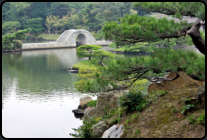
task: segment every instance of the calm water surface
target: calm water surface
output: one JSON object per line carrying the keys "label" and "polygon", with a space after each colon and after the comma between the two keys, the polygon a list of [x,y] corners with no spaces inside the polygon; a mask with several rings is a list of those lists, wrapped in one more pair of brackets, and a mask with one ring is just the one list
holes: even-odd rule
{"label": "calm water surface", "polygon": [[[73,84],[79,79],[77,74],[71,74],[67,73],[66,68],[71,66],[87,58],[81,59],[76,56],[76,48],[69,48],[67,49],[54,49],[48,50],[26,51],[19,53],[14,53],[2,54],[2,133],[4,137],[9,138],[63,138],[72,137],[68,134],[74,132],[71,128],[77,128],[82,124],[82,120],[74,117],[72,110],[78,107],[80,98],[88,95],[76,91]],[[111,50],[107,47],[103,47],[104,50]],[[98,98],[90,96],[94,99]]]}

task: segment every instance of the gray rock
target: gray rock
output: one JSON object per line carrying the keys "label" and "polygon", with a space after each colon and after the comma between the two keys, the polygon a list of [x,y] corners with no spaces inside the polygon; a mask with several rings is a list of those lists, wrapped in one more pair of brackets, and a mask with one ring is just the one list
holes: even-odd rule
{"label": "gray rock", "polygon": [[197,102],[200,104],[201,104],[202,107],[205,107],[205,83],[203,83],[198,89],[196,97],[197,98]]}
{"label": "gray rock", "polygon": [[95,107],[89,107],[91,106],[87,107],[86,107],[84,111],[84,114],[88,114],[91,110],[95,109]]}
{"label": "gray rock", "polygon": [[123,123],[122,125],[116,124],[118,125],[114,125],[108,129],[103,133],[102,138],[120,138],[123,133],[124,129]]}
{"label": "gray rock", "polygon": [[71,68],[67,68],[67,71],[70,73],[79,73],[79,69],[70,67]]}
{"label": "gray rock", "polygon": [[94,138],[100,138],[104,132],[107,128],[107,126],[105,122],[103,121],[101,121],[92,127],[92,131]]}
{"label": "gray rock", "polygon": [[111,91],[113,88],[114,87],[110,84],[108,84],[108,87]]}
{"label": "gray rock", "polygon": [[124,93],[122,92],[127,92],[130,90],[112,90],[114,91],[105,92],[101,94],[97,97],[97,104],[95,108],[88,112],[88,114],[90,117],[95,116],[101,116],[101,118],[104,114],[104,111],[102,110],[108,109],[105,111],[111,110],[109,109],[113,109],[117,107],[118,107],[118,98]]}

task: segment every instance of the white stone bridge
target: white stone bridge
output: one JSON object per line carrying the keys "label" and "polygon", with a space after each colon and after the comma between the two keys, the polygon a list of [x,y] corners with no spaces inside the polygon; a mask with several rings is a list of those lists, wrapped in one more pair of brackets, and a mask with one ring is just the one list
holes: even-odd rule
{"label": "white stone bridge", "polygon": [[77,29],[69,29],[71,30],[67,30],[61,34],[59,38],[58,38],[56,42],[42,43],[23,43],[22,45],[22,49],[25,50],[42,49],[60,48],[65,48],[76,47],[76,41],[78,41],[78,45],[92,44],[95,45],[108,45],[112,43],[111,41],[96,41],[96,40],[91,33],[85,30],[81,29],[75,30]]}

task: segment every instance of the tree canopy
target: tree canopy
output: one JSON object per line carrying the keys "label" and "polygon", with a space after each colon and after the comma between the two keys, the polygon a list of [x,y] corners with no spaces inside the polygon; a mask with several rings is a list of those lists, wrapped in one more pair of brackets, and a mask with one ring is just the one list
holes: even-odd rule
{"label": "tree canopy", "polygon": [[18,30],[17,32],[11,33],[7,33],[7,34],[2,36],[2,49],[9,48],[7,49],[12,49],[12,47],[13,49],[12,44],[18,44],[16,43],[17,41],[15,40],[19,40],[24,39],[24,35],[30,31],[31,31],[30,29],[27,29],[23,30]]}
{"label": "tree canopy", "polygon": [[111,52],[106,51],[102,50],[94,50],[93,53],[94,53],[94,57],[99,59],[100,60],[99,63],[100,65],[102,63],[103,59],[108,57],[109,58],[115,58],[116,55]]}
{"label": "tree canopy", "polygon": [[201,53],[205,54],[205,42],[201,36],[199,29],[201,25],[205,24],[205,5],[201,2],[188,2],[190,3],[184,2],[134,2],[135,7],[140,7],[147,12],[156,12],[165,14],[170,15],[175,15],[172,17],[176,17],[182,19],[183,16],[197,17],[198,19],[193,23],[187,23],[187,21],[176,22],[172,19],[167,19],[166,17],[158,19],[154,18],[155,17],[143,16],[141,17],[136,14],[128,15],[120,19],[120,23],[115,21],[107,22],[103,29],[105,34],[105,38],[109,40],[113,40],[118,45],[130,44],[134,44],[138,42],[143,42],[147,41],[149,42],[153,42],[165,39],[173,38],[177,38],[188,35],[191,37],[194,44],[199,50]]}
{"label": "tree canopy", "polygon": [[77,56],[80,57],[88,57],[89,59],[90,61],[92,57],[95,57],[94,52],[94,50],[97,50],[102,48],[102,46],[94,45],[81,45],[83,46],[79,46],[77,49]]}
{"label": "tree canopy", "polygon": [[[118,83],[122,82],[127,83],[129,87],[133,85],[133,83],[139,79],[147,79],[152,82],[171,81],[179,77],[178,71],[184,71],[192,78],[198,80],[205,80],[205,42],[200,31],[200,27],[205,24],[205,5],[200,2],[185,3],[169,2],[171,3],[163,2],[154,3],[146,2],[139,3],[134,3],[135,7],[143,9],[146,13],[153,12],[157,12],[170,15],[174,17],[182,19],[183,16],[198,17],[193,24],[182,20],[178,22],[173,19],[168,19],[167,17],[156,19],[158,18],[147,16],[140,16],[136,14],[126,15],[117,21],[108,21],[103,28],[103,31],[106,39],[114,41],[118,46],[138,44],[140,42],[158,42],[164,40],[164,41],[172,39],[174,41],[189,35],[194,44],[203,55],[199,55],[193,52],[187,52],[180,50],[175,50],[163,48],[154,48],[154,52],[147,56],[123,59],[123,58],[111,61],[108,61],[107,66],[101,68],[91,77],[87,79],[83,79],[75,84],[82,92],[93,92],[98,93],[102,91],[107,91],[112,90],[110,85],[112,85],[113,89],[119,89]],[[176,72],[177,75],[173,79],[163,78],[159,78],[164,76],[168,72]],[[178,40],[179,43],[182,40]]]}
{"label": "tree canopy", "polygon": [[[105,21],[117,21],[118,17],[122,17],[126,14],[130,14],[131,2],[93,2],[4,2],[2,6],[2,23],[9,22],[19,22],[22,26],[20,30],[26,29],[27,21],[31,19],[42,18],[41,22],[43,29],[39,34],[45,32],[49,30],[47,25],[45,24],[47,17],[51,15],[55,16],[59,16],[59,18],[54,26],[52,31],[49,33],[61,33],[65,30],[72,29],[85,29],[96,33],[101,30],[105,23]],[[4,35],[9,32],[3,32]],[[33,32],[30,33],[33,34]]]}

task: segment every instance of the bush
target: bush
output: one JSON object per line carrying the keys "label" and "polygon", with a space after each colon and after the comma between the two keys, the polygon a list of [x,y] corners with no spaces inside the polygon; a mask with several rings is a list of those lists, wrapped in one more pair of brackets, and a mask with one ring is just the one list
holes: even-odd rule
{"label": "bush", "polygon": [[43,39],[43,37],[41,35],[36,38],[38,39]]}
{"label": "bush", "polygon": [[14,40],[13,46],[16,48],[22,48],[22,46],[23,42],[20,40]]}
{"label": "bush", "polygon": [[143,93],[142,95],[141,91],[135,92],[136,91],[132,91],[125,93],[125,91],[121,97],[120,95],[118,102],[120,106],[125,108],[129,111],[131,112],[134,111],[141,111],[145,108],[147,104],[148,104],[150,103],[143,98]]}
{"label": "bush", "polygon": [[30,37],[30,35],[27,35],[25,38],[27,41]]}
{"label": "bush", "polygon": [[100,119],[96,119],[96,117],[85,116],[88,118],[86,119],[84,119],[83,124],[84,125],[81,125],[78,129],[72,128],[75,132],[76,130],[76,134],[69,133],[71,134],[68,134],[76,138],[91,138],[93,137],[92,133],[92,129],[91,128],[100,121]]}
{"label": "bush", "polygon": [[58,34],[62,34],[64,32],[60,31],[57,31]]}
{"label": "bush", "polygon": [[32,34],[30,37],[30,39],[36,39],[36,35]]}

